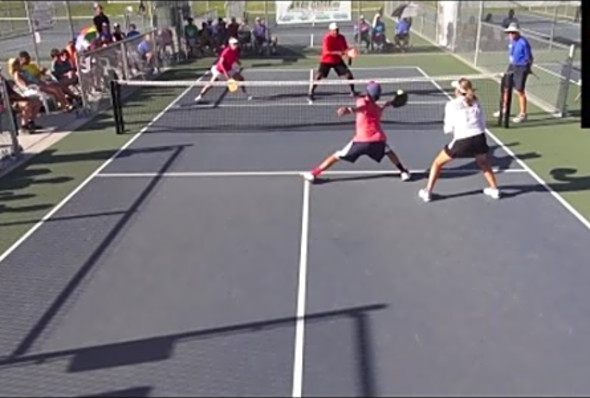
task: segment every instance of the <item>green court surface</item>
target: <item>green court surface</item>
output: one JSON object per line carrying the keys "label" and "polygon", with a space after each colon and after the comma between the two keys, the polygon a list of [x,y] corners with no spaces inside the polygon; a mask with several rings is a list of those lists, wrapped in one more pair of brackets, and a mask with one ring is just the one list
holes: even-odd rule
{"label": "green court surface", "polygon": [[[132,137],[131,133],[123,135],[115,135],[111,114],[108,110],[77,131],[71,134],[1,179],[0,184],[0,253],[8,248],[48,213]],[[530,119],[526,124],[505,129],[490,124],[489,129],[557,194],[562,197],[584,217],[590,220],[590,163],[587,156],[590,145],[590,135],[579,127],[579,117],[554,118],[531,103]],[[358,67],[418,66],[431,76],[467,74],[471,75],[479,73],[455,57],[431,47],[428,43],[414,37],[414,52],[388,55],[362,55],[354,62]],[[182,92],[182,88],[156,89],[157,95],[151,96],[149,91],[143,90],[140,97],[132,99],[127,105],[156,115]],[[266,58],[244,60],[244,66],[248,68],[297,68],[308,69],[317,66],[317,54],[310,54],[288,59]],[[161,80],[193,79],[208,68],[212,60],[208,59],[180,66],[162,75]],[[499,89],[496,82],[490,80],[485,89]],[[51,218],[51,222],[67,222],[55,218]]]}

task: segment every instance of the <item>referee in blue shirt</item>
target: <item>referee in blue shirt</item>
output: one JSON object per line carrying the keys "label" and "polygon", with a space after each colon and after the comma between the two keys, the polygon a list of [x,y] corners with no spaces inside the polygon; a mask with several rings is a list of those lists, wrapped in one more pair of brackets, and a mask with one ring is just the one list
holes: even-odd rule
{"label": "referee in blue shirt", "polygon": [[[531,70],[533,62],[533,56],[530,44],[526,38],[521,36],[518,24],[513,22],[503,31],[508,34],[509,40],[509,64],[507,72],[512,73],[513,85],[518,97],[520,110],[519,115],[512,120],[516,123],[521,123],[527,120],[527,99],[525,91],[526,82]],[[508,93],[506,92],[504,96],[503,104],[505,106]],[[494,116],[498,117],[499,113]]]}

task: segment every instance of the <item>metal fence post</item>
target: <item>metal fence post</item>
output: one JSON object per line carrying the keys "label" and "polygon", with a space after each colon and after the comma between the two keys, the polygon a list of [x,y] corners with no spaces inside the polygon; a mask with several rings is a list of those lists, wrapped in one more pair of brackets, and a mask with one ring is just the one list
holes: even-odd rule
{"label": "metal fence post", "polygon": [[576,47],[575,45],[571,45],[569,52],[568,57],[562,68],[561,74],[562,76],[561,84],[560,84],[558,96],[558,103],[555,105],[558,110],[558,116],[565,117],[568,115],[568,103],[569,91],[571,83],[571,78]]}
{"label": "metal fence post", "polygon": [[549,45],[549,49],[551,49],[553,44],[555,32],[555,28],[557,21],[558,12],[558,8],[556,5],[555,9],[552,23],[551,27],[550,40]]}
{"label": "metal fence post", "polygon": [[40,59],[39,54],[37,43],[37,37],[36,37],[38,33],[33,23],[30,7],[29,1],[25,1],[25,9],[29,27],[31,37],[33,41],[35,60],[36,63],[40,63]]}
{"label": "metal fence post", "polygon": [[[21,151],[21,148],[18,141],[18,127],[16,121],[16,116],[13,109],[12,109],[8,95],[7,81],[0,75],[0,97],[2,98],[3,104],[2,104],[7,114],[9,121],[10,130],[11,138],[11,155],[19,155]],[[0,134],[2,133],[0,130]]]}
{"label": "metal fence post", "polygon": [[474,63],[476,67],[478,66],[478,62],[479,54],[481,47],[481,33],[483,20],[484,6],[484,1],[482,0],[479,3],[478,23],[477,28],[475,48]]}
{"label": "metal fence post", "polygon": [[77,35],[74,27],[72,17],[71,15],[70,2],[71,1],[67,0],[65,2],[66,12],[68,20],[70,31],[70,35],[71,33],[72,40],[75,40]]}

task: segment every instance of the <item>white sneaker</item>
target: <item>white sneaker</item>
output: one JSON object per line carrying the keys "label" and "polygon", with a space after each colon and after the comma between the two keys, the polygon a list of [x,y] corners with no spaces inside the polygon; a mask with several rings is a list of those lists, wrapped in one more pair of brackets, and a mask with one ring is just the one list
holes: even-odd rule
{"label": "white sneaker", "polygon": [[496,111],[495,113],[494,111],[493,117],[497,118],[500,117],[500,111]]}
{"label": "white sneaker", "polygon": [[526,121],[527,119],[527,115],[523,114],[521,114],[512,119],[513,123],[522,123]]}
{"label": "white sneaker", "polygon": [[254,97],[252,95],[248,95],[247,100],[249,101],[253,100]]}
{"label": "white sneaker", "polygon": [[491,197],[493,199],[499,199],[500,197],[500,192],[498,189],[494,189],[489,187],[483,190],[483,193],[487,196]]}
{"label": "white sneaker", "polygon": [[304,179],[310,182],[314,182],[315,180],[315,176],[310,172],[306,172],[302,174],[302,175]]}
{"label": "white sneaker", "polygon": [[425,202],[430,202],[431,198],[431,196],[429,192],[425,189],[421,189],[419,192],[419,197]]}
{"label": "white sneaker", "polygon": [[406,181],[410,180],[411,176],[409,172],[402,172],[400,176],[402,181]]}
{"label": "white sneaker", "polygon": [[194,101],[196,102],[200,102],[202,101],[202,97],[201,95],[197,95],[199,96],[195,97]]}

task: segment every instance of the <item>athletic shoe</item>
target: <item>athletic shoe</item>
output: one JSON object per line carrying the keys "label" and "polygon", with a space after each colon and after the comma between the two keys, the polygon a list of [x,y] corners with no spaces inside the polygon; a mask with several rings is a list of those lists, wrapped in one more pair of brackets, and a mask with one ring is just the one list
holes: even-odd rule
{"label": "athletic shoe", "polygon": [[308,102],[310,105],[313,104],[314,100],[314,95],[312,94],[311,93],[308,97]]}
{"label": "athletic shoe", "polygon": [[498,189],[494,189],[489,187],[483,190],[483,193],[487,196],[491,197],[493,199],[499,199],[500,197],[500,192]]}
{"label": "athletic shoe", "polygon": [[202,102],[202,97],[203,96],[199,95],[193,100],[196,102]]}
{"label": "athletic shoe", "polygon": [[431,196],[429,192],[425,189],[421,189],[419,192],[419,197],[425,202],[430,202],[431,198]]}
{"label": "athletic shoe", "polygon": [[314,182],[315,180],[315,176],[310,172],[306,172],[302,174],[302,175],[304,179],[310,182]]}
{"label": "athletic shoe", "polygon": [[400,176],[402,181],[406,181],[410,180],[411,176],[409,172],[402,172]]}
{"label": "athletic shoe", "polygon": [[512,119],[513,123],[522,123],[526,121],[527,119],[527,115],[523,114],[521,114]]}

